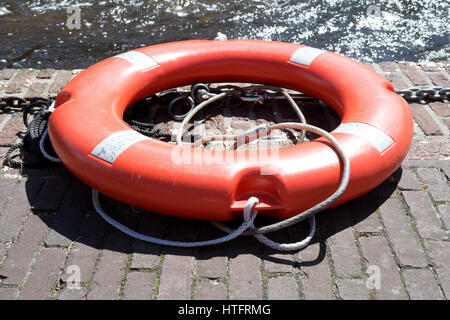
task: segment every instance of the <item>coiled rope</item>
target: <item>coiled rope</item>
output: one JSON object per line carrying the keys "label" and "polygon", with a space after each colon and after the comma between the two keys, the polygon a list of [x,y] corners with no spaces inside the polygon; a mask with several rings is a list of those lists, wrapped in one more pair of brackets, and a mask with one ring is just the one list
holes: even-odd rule
{"label": "coiled rope", "polygon": [[[22,162],[14,159],[13,155],[14,151],[23,148],[37,155],[41,155],[44,156],[37,160],[36,166],[39,166],[46,158],[54,162],[60,162],[58,158],[53,157],[49,153],[45,151],[44,144],[47,133],[47,129],[48,119],[53,109],[54,101],[51,99],[41,99],[31,103],[24,108],[23,113],[23,121],[27,129],[22,140],[10,147],[5,156],[4,163],[9,166],[15,168],[20,168],[24,165]],[[33,108],[40,108],[31,121],[32,122],[28,122],[28,115],[32,113]]]}
{"label": "coiled rope", "polygon": [[[114,227],[126,234],[134,238],[147,242],[162,245],[181,247],[194,247],[214,245],[228,241],[242,235],[251,235],[263,244],[271,248],[282,251],[290,251],[302,249],[308,245],[314,236],[316,229],[315,214],[324,209],[335,201],[344,193],[349,181],[350,169],[350,163],[342,148],[336,139],[326,131],[314,126],[303,123],[282,123],[264,127],[267,132],[278,129],[297,129],[302,130],[301,141],[303,141],[306,131],[312,132],[329,140],[342,161],[343,165],[340,184],[336,191],[326,199],[307,210],[285,220],[267,226],[256,228],[254,222],[259,210],[254,209],[259,202],[259,198],[253,197],[249,198],[244,208],[243,216],[244,220],[238,228],[232,229],[219,222],[211,221],[211,223],[223,231],[229,234],[216,239],[190,242],[174,241],[153,237],[139,233],[125,226],[105,213],[101,206],[99,198],[99,192],[93,188],[92,199],[95,209],[104,220]],[[282,229],[297,223],[309,217],[310,232],[306,238],[300,241],[292,243],[280,243],[267,238],[264,234]],[[195,114],[207,106],[227,96],[227,93],[220,93],[201,103],[189,112],[184,119],[176,136],[176,140],[178,144],[182,143],[183,128],[192,118]],[[304,117],[296,103],[285,90],[279,89],[286,97],[292,106],[297,112],[301,121],[304,121]],[[245,134],[227,138],[234,139],[245,136]]]}

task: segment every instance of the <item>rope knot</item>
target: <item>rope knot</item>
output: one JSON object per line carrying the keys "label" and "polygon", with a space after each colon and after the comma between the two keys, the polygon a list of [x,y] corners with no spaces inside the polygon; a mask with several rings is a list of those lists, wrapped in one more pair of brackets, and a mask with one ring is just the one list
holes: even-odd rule
{"label": "rope knot", "polygon": [[247,224],[250,230],[254,228],[254,224],[253,223],[258,213],[258,210],[254,210],[254,208],[258,203],[259,205],[259,199],[255,197],[250,197],[247,201],[246,206],[245,204],[244,210],[243,217],[244,215],[244,220]]}

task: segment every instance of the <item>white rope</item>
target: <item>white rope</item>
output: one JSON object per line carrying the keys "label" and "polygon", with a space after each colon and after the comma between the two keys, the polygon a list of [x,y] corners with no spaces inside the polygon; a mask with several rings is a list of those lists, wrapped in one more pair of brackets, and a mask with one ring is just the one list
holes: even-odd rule
{"label": "white rope", "polygon": [[[61,163],[61,161],[59,158],[51,156],[45,149],[44,144],[46,139],[48,135],[48,129],[47,127],[40,139],[39,144],[40,150],[43,156],[50,161],[57,163]],[[53,101],[47,110],[48,111],[51,113],[54,112],[55,108],[55,101]]]}
{"label": "white rope", "polygon": [[[286,90],[282,89],[281,91],[282,93],[291,105],[299,118],[301,123],[306,123],[306,120],[303,114],[298,106],[294,100],[289,94]],[[301,133],[301,135],[299,141],[301,143],[303,142],[306,136],[306,130],[302,130]]]}
{"label": "white rope", "polygon": [[176,136],[176,143],[179,145],[183,144],[182,143],[182,135],[183,129],[187,123],[191,120],[194,115],[202,109],[212,103],[225,97],[227,95],[225,92],[217,95],[201,103],[191,110],[183,120],[180,126],[180,128]]}
{"label": "white rope", "polygon": [[[259,228],[252,226],[251,230],[250,227],[246,232],[242,233],[242,236],[251,236],[255,237],[258,241],[271,248],[281,251],[290,251],[299,250],[304,248],[309,245],[309,244],[313,238],[316,231],[316,223],[315,216],[313,216],[308,219],[310,232],[303,240],[297,242],[289,243],[279,243],[269,239],[261,233],[258,233]],[[233,232],[234,230],[223,223],[216,221],[211,221],[209,222],[222,231],[229,233]]]}
{"label": "white rope", "polygon": [[229,241],[236,238],[244,233],[248,228],[252,227],[258,211],[253,209],[260,201],[255,197],[249,198],[244,208],[244,221],[237,229],[223,237],[211,240],[188,242],[167,240],[146,235],[137,232],[125,226],[105,213],[102,208],[99,199],[99,192],[92,188],[92,200],[96,211],[104,220],[114,227],[131,237],[147,242],[162,245],[181,247],[194,247],[214,245]]}
{"label": "white rope", "polygon": [[44,157],[49,160],[56,163],[61,163],[61,161],[59,158],[51,156],[52,155],[48,154],[44,147],[44,144],[45,140],[48,135],[48,129],[46,129],[43,134],[40,140],[39,144],[40,150]]}
{"label": "white rope", "polygon": [[[92,199],[94,207],[98,214],[108,223],[129,236],[142,241],[161,245],[181,247],[193,247],[208,246],[218,244],[232,240],[242,235],[244,235],[247,230],[252,230],[254,227],[254,221],[259,210],[254,210],[254,207],[259,203],[259,199],[255,197],[249,198],[244,208],[244,220],[240,226],[226,235],[216,239],[201,241],[186,242],[182,241],[173,241],[154,237],[142,234],[131,229],[122,224],[104,212],[101,206],[99,198],[99,192],[92,188]],[[262,234],[252,234],[257,240],[267,246],[277,250],[286,251],[298,250],[307,246],[313,238],[316,228],[315,219],[314,215],[310,220],[310,233],[304,240],[294,243],[279,243],[271,240]]]}
{"label": "white rope", "polygon": [[307,237],[299,242],[289,243],[281,243],[271,240],[262,234],[256,233],[252,235],[258,240],[258,241],[271,248],[281,251],[290,251],[299,250],[304,248],[309,245],[316,231],[316,223],[315,216],[312,216],[309,220],[310,231]]}
{"label": "white rope", "polygon": [[[213,245],[229,241],[243,235],[251,235],[261,243],[271,248],[282,251],[290,251],[302,249],[308,245],[314,236],[316,229],[315,213],[319,212],[338,199],[344,192],[348,184],[350,172],[350,163],[342,148],[336,139],[329,133],[317,127],[305,124],[305,119],[297,105],[285,90],[279,89],[288,100],[297,113],[302,123],[286,123],[276,124],[268,127],[268,131],[275,129],[301,129],[301,142],[305,138],[306,131],[310,131],[328,139],[336,150],[344,165],[340,184],[338,188],[331,196],[309,209],[292,217],[268,226],[257,228],[253,225],[258,212],[254,207],[259,203],[259,199],[255,197],[249,198],[244,208],[244,220],[240,226],[234,230],[219,222],[211,221],[211,223],[220,229],[228,233],[228,235],[212,240],[188,242],[166,240],[142,234],[130,229],[117,221],[104,212],[100,204],[98,191],[93,188],[92,195],[92,199],[95,209],[104,220],[114,227],[126,234],[134,238],[144,241],[162,245],[182,247],[193,247]],[[292,243],[282,243],[276,242],[266,237],[263,233],[273,232],[287,227],[305,219],[309,218],[310,231],[307,237],[300,241]],[[201,103],[189,112],[182,122],[176,136],[176,142],[181,145],[183,129],[196,113],[208,105],[226,96],[226,93],[221,93]]]}

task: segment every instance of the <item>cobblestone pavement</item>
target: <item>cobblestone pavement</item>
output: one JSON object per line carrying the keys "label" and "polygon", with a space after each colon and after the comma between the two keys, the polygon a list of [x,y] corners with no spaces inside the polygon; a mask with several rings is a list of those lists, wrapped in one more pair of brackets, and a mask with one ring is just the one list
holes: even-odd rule
{"label": "cobblestone pavement", "polygon": [[[90,201],[90,189],[63,168],[14,170],[6,167],[0,171],[0,299],[446,299],[450,298],[450,104],[441,102],[410,103],[415,122],[415,136],[409,153],[401,168],[380,186],[361,198],[318,215],[318,230],[312,244],[300,252],[280,253],[261,246],[254,238],[244,237],[213,247],[193,249],[178,249],[148,244],[134,240],[106,225],[95,212]],[[101,202],[115,218],[144,233],[181,240],[208,239],[222,234],[207,222],[191,221],[144,212],[104,197]],[[81,70],[19,70],[5,69],[0,71],[0,96],[55,96],[67,82]],[[419,64],[404,62],[388,62],[368,65],[393,82],[396,88],[440,86],[450,87],[449,61],[440,63]],[[279,122],[292,117],[283,108],[271,105],[270,109],[253,109],[243,111],[227,109],[211,118],[212,126],[222,132],[251,126],[261,121]],[[0,161],[9,147],[24,131],[20,113],[5,109],[0,114]],[[307,233],[307,222],[270,235],[273,239],[285,241],[302,239]],[[171,123],[157,120],[153,119],[163,127]],[[337,125],[330,116],[329,129]],[[81,281],[79,288],[72,282],[77,279]]]}

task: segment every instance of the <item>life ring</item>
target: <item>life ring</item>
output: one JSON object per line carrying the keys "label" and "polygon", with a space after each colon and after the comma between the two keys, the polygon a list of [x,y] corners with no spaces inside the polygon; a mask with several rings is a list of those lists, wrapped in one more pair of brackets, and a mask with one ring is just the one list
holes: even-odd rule
{"label": "life ring", "polygon": [[[255,195],[261,202],[255,207],[262,213],[279,218],[291,217],[311,207],[333,193],[339,184],[341,169],[339,158],[328,142],[322,138],[293,146],[277,149],[277,160],[273,161],[252,158],[249,150],[216,150],[215,156],[225,160],[209,163],[194,160],[207,158],[209,150],[171,144],[146,137],[133,130],[122,120],[125,109],[132,104],[150,95],[167,89],[198,82],[249,82],[275,85],[300,91],[317,98],[329,105],[340,115],[341,123],[332,133],[350,159],[351,171],[349,184],[344,194],[333,206],[354,199],[379,185],[399,167],[409,148],[413,133],[412,116],[407,102],[395,93],[392,84],[383,77],[364,65],[340,55],[311,47],[287,43],[253,40],[193,40],[155,45],[137,49],[103,60],[82,72],[68,83],[57,96],[54,110],[49,120],[49,136],[56,153],[68,169],[85,183],[113,198],[131,205],[156,212],[188,218],[224,221],[241,215],[247,199]],[[175,161],[180,154],[185,161]]]}

